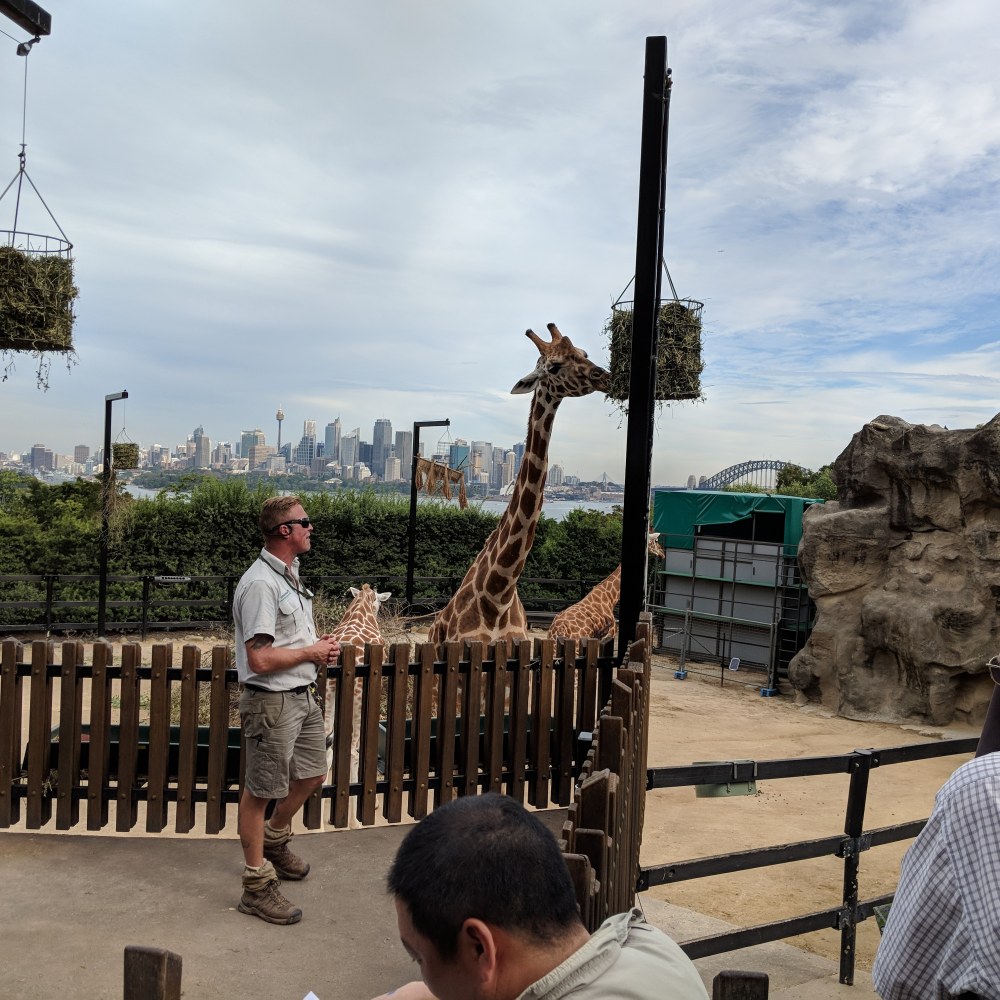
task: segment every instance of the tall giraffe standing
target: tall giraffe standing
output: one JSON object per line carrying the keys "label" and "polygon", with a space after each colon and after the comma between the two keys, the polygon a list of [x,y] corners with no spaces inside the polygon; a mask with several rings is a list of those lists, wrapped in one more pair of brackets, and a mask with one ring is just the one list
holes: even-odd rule
{"label": "tall giraffe standing", "polygon": [[[352,601],[348,606],[340,622],[330,633],[343,645],[349,643],[359,648],[362,654],[366,645],[384,646],[385,642],[377,620],[379,608],[391,596],[391,592],[377,593],[366,583],[359,589],[351,586]],[[361,716],[363,687],[361,678],[357,678],[354,685],[351,751],[351,781],[356,782],[359,776]],[[324,717],[328,746],[330,747],[334,728],[335,714],[332,697],[325,700]],[[332,764],[332,750],[328,750],[328,770]]]}
{"label": "tall giraffe standing", "polygon": [[517,383],[510,392],[517,394],[533,391],[524,454],[508,507],[448,604],[436,615],[427,638],[434,643],[452,640],[492,642],[524,638],[528,634],[525,613],[517,591],[517,583],[532,545],[543,503],[543,491],[547,475],[549,442],[556,409],[563,398],[584,396],[596,391],[608,391],[610,376],[550,323],[551,342],[545,342],[530,329],[525,332],[541,353],[535,369]]}
{"label": "tall giraffe standing", "polygon": [[[621,584],[621,564],[611,574],[598,584],[580,601],[559,613],[553,619],[548,632],[549,638],[569,638],[578,639],[614,637],[617,631],[614,609],[619,600]],[[659,557],[665,557],[665,552],[659,544],[657,533],[650,533],[648,537],[648,552]]]}

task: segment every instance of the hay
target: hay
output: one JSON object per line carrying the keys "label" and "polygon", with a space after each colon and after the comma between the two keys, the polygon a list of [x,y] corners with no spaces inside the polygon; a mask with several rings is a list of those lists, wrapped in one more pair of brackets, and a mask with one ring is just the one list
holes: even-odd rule
{"label": "hay", "polygon": [[[661,306],[658,319],[657,362],[654,397],[658,401],[703,400],[700,378],[704,366],[701,355],[701,317],[702,303],[691,300],[670,300]],[[604,329],[609,341],[611,386],[606,397],[619,404],[627,402],[630,389],[630,371],[632,336],[632,303],[615,304]],[[621,410],[627,413],[627,407],[622,405]]]}
{"label": "hay", "polygon": [[134,469],[138,468],[139,462],[139,444],[132,442],[120,442],[112,444],[112,467],[116,469]]}
{"label": "hay", "polygon": [[72,351],[73,303],[79,292],[73,282],[73,264],[69,258],[58,255],[33,255],[10,246],[0,246],[0,351]]}
{"label": "hay", "polygon": [[423,488],[428,496],[434,495],[439,489],[444,498],[449,500],[452,498],[451,483],[457,483],[459,487],[459,508],[465,510],[468,505],[464,472],[459,469],[453,469],[448,466],[418,457],[414,480],[415,487],[418,492]]}

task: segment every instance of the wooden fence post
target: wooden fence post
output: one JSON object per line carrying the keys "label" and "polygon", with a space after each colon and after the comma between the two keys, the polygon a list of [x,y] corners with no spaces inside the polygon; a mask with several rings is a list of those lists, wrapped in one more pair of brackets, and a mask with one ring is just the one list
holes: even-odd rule
{"label": "wooden fence post", "polygon": [[769,979],[767,974],[758,972],[744,972],[725,970],[717,974],[713,980],[713,989],[712,1000],[767,1000],[769,989]]}
{"label": "wooden fence post", "polygon": [[123,1000],[181,1000],[181,987],[182,960],[179,955],[164,949],[130,945],[124,949],[124,985]]}

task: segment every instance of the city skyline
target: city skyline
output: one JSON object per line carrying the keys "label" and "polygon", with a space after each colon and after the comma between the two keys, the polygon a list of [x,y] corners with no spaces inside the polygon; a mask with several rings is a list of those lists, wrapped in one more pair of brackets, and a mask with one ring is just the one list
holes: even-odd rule
{"label": "city skyline", "polygon": [[[220,446],[228,445],[243,458],[247,458],[246,447],[260,445],[271,451],[278,448],[278,440],[283,437],[283,446],[294,454],[298,444],[311,430],[315,443],[322,443],[324,456],[332,457],[327,445],[330,438],[329,429],[339,424],[342,438],[350,437],[354,432],[363,429],[361,425],[345,429],[341,415],[326,423],[316,418],[302,418],[302,435],[290,434],[288,424],[288,415],[283,413],[281,421],[273,420],[271,432],[259,425],[244,429],[232,437],[216,438],[200,424],[180,440],[135,441],[144,453],[154,448],[167,449],[173,455],[187,445],[195,445],[200,430],[208,442],[194,466],[207,467],[213,463],[204,458]],[[424,457],[447,455],[464,447],[465,459],[469,458],[473,445],[482,443],[505,453],[523,451],[524,440],[496,445],[489,439],[473,439],[450,433],[451,427],[422,428],[420,450]],[[391,430],[392,441],[383,460],[393,453],[400,462],[400,475],[389,481],[407,480],[412,462],[412,425],[397,429],[389,417],[378,417],[374,422],[367,438],[361,433],[360,442],[373,449],[375,445],[376,432],[380,424],[388,424]],[[40,446],[55,455],[71,458],[78,464],[83,464],[76,456],[82,448],[87,450],[89,459],[93,462],[103,449],[103,439],[98,443],[79,442],[71,446],[53,447],[50,442],[40,441],[24,447],[0,448],[0,454],[28,456]],[[550,468],[558,466],[560,478],[567,477],[588,481],[599,481],[604,477],[614,480],[604,469],[593,475],[584,475],[549,455]],[[371,470],[374,477],[380,480],[385,479],[383,466],[375,464]],[[263,440],[248,440],[258,434]],[[127,441],[134,440],[126,434]]]}
{"label": "city skyline", "polygon": [[[511,444],[524,438],[529,404],[509,391],[538,359],[523,331],[554,323],[595,361],[609,365],[606,323],[634,273],[645,37],[665,34],[672,77],[664,228],[665,288],[702,302],[703,400],[662,407],[655,420],[651,480],[674,485],[753,459],[789,461],[814,470],[836,459],[865,424],[885,413],[915,423],[971,428],[996,416],[1000,396],[1000,199],[1000,94],[992,42],[1000,32],[1000,9],[976,0],[937,4],[759,0],[752,18],[737,0],[623,0],[612,10],[600,0],[418,5],[341,5],[302,0],[289,27],[285,10],[263,0],[199,7],[196,24],[187,5],[49,1],[53,32],[19,58],[16,44],[29,40],[10,22],[0,42],[0,140],[12,175],[24,140],[27,170],[46,207],[24,185],[18,228],[45,235],[57,224],[74,246],[76,363],[68,371],[55,356],[46,393],[36,389],[36,358],[20,353],[1,388],[4,448],[101,443],[105,395],[127,388],[130,399],[114,405],[114,434],[174,446],[200,424],[213,440],[234,440],[251,421],[274,440],[276,406],[285,412],[283,443],[306,420],[340,412],[366,432],[386,413],[397,427],[448,417],[453,436]],[[550,459],[584,478],[624,478],[626,433],[618,408],[594,395],[562,402],[553,430]],[[13,196],[0,203],[0,228],[10,227]]]}

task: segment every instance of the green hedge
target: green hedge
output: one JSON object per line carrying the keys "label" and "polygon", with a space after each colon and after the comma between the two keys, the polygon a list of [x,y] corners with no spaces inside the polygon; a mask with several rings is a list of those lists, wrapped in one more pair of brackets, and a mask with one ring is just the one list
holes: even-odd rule
{"label": "green hedge", "polygon": [[[263,484],[250,489],[241,478],[206,478],[194,484],[188,496],[165,490],[152,499],[134,499],[121,493],[115,506],[126,510],[120,542],[112,531],[108,568],[110,576],[240,576],[262,547],[256,519],[263,500],[275,492]],[[97,574],[100,546],[100,483],[81,480],[52,486],[10,471],[0,471],[0,575],[33,574]],[[409,497],[368,491],[303,494],[303,505],[315,525],[312,549],[302,560],[305,580],[348,575],[360,582],[382,576],[406,575]],[[560,522],[542,516],[523,577],[600,580],[620,561],[621,515],[576,509]],[[467,510],[433,501],[418,504],[414,576],[462,576],[499,520],[473,503]],[[0,587],[0,600],[17,600],[28,585]],[[80,600],[85,598],[86,585],[80,583]]]}

